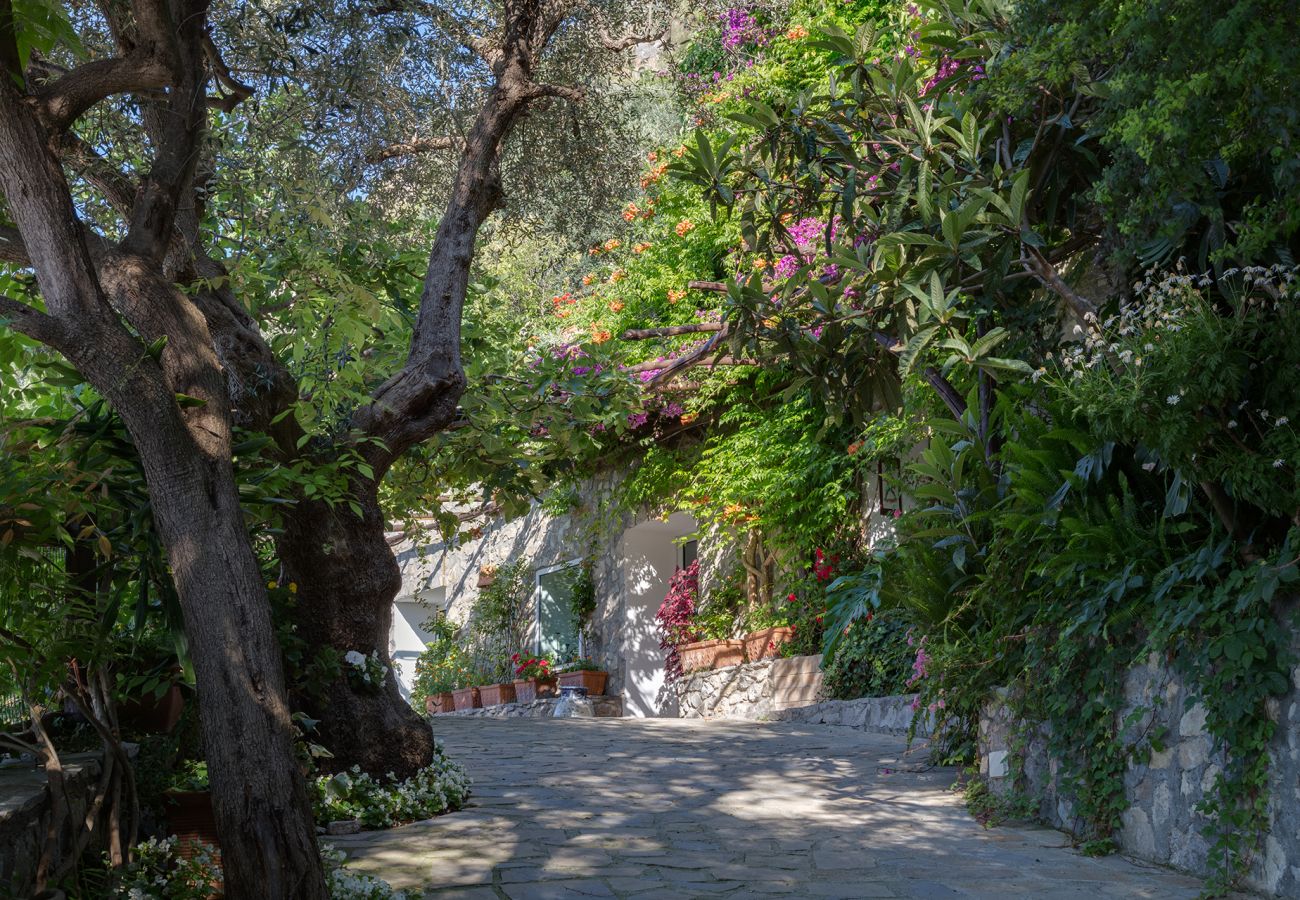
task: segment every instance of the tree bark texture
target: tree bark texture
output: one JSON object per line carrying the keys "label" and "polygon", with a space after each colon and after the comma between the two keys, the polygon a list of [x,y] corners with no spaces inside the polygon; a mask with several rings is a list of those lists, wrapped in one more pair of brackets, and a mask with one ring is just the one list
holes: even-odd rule
{"label": "tree bark texture", "polygon": [[[504,142],[535,100],[548,97],[581,100],[580,89],[536,82],[532,73],[572,4],[565,0],[503,0],[500,28],[474,48],[491,67],[494,83],[462,145],[451,194],[432,246],[407,361],[353,417],[350,435],[327,449],[308,442],[290,414],[298,389],[230,288],[223,266],[205,252],[202,192],[194,189],[210,107],[230,108],[249,92],[224,65],[209,29],[205,0],[132,0],[99,6],[117,56],[85,63],[46,79],[20,69],[10,0],[0,0],[0,187],[16,229],[0,224],[0,259],[34,271],[45,310],[0,295],[0,320],[64,355],[121,415],[142,460],[157,530],[171,564],[195,667],[217,824],[221,836],[227,896],[233,898],[324,898],[325,892],[305,786],[297,765],[282,662],[266,591],[239,503],[230,448],[234,423],[268,433],[282,462],[356,451],[373,467],[375,477],[352,484],[362,514],[339,513],[302,496],[287,515],[279,547],[286,578],[300,584],[297,624],[302,635],[315,646],[379,654],[386,663],[392,601],[401,579],[385,533],[376,487],[398,455],[453,422],[466,383],[459,350],[461,321],[478,229],[501,201],[500,155]],[[323,742],[341,765],[359,764],[374,774],[409,774],[431,760],[432,734],[399,696],[392,677],[381,692],[364,693],[341,677],[316,704]],[[140,111],[138,141],[151,156],[136,176],[117,169],[97,147],[70,130],[82,114],[115,95],[130,95]],[[63,166],[74,168],[120,217],[118,237],[106,238],[80,220]],[[214,76],[219,96],[207,95]]]}

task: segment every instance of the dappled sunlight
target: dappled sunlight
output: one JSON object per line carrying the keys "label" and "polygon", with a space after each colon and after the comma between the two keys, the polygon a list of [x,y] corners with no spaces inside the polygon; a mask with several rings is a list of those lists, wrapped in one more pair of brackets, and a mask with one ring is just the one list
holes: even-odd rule
{"label": "dappled sunlight", "polygon": [[[1152,875],[1126,863],[1117,868],[1063,849],[1063,836],[1047,829],[1006,827],[987,832],[971,818],[952,789],[955,770],[929,767],[920,748],[909,752],[901,738],[817,726],[671,719],[545,720],[438,719],[435,728],[451,753],[465,762],[476,782],[472,804],[461,812],[385,832],[362,834],[340,843],[360,867],[405,887],[499,885],[511,897],[535,896],[522,886],[546,884],[558,896],[616,896],[662,886],[669,896],[700,896],[761,883],[766,891],[806,897],[811,883],[839,885],[832,897],[911,896],[918,885],[940,895],[993,883],[1002,893],[974,892],[978,896],[1066,896],[1100,883],[1134,889],[1114,896],[1141,896]],[[1195,897],[1196,881],[1161,872],[1157,897]]]}

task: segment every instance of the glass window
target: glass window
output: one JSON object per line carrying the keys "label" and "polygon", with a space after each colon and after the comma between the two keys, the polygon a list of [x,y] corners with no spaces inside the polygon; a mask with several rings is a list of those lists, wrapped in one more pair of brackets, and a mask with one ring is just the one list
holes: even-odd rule
{"label": "glass window", "polygon": [[578,627],[573,615],[573,599],[578,580],[581,576],[581,565],[571,564],[559,568],[539,573],[537,577],[538,600],[537,604],[538,620],[538,652],[555,660],[565,660],[581,654],[582,650]]}
{"label": "glass window", "polygon": [[681,568],[686,568],[698,558],[698,540],[689,540],[681,544]]}

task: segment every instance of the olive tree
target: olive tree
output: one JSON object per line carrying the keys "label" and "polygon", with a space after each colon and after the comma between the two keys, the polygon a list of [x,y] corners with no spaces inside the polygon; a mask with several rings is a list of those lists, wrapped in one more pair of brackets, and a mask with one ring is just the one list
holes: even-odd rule
{"label": "olive tree", "polygon": [[[120,415],[139,453],[155,521],[182,607],[197,683],[229,897],[325,897],[306,792],[294,754],[291,708],[265,586],[239,499],[232,449],[236,425],[271,437],[270,453],[283,464],[336,465],[345,458],[348,502],[340,508],[300,495],[285,514],[277,548],[286,577],[299,585],[301,634],[315,644],[387,657],[391,602],[400,582],[377,493],[383,476],[404,452],[455,422],[466,383],[460,345],[461,322],[478,232],[503,199],[502,160],[509,138],[529,114],[585,99],[583,83],[548,79],[550,55],[584,40],[589,49],[620,51],[655,36],[625,28],[600,4],[578,0],[516,0],[465,8],[411,2],[366,7],[365,15],[406,17],[408,29],[455,46],[449,82],[480,81],[468,127],[440,144],[452,170],[428,259],[405,363],[378,382],[332,441],[306,433],[291,412],[300,391],[231,284],[227,259],[215,249],[206,195],[221,156],[210,152],[211,121],[254,95],[254,86],[231,66],[222,48],[239,38],[241,5],[222,9],[201,0],[105,0],[97,4],[0,1],[0,261],[34,278],[31,288],[0,296],[0,322],[63,355]],[[380,694],[357,692],[342,678],[324,688],[322,739],[340,763],[408,775],[431,759],[432,735],[389,682]]]}

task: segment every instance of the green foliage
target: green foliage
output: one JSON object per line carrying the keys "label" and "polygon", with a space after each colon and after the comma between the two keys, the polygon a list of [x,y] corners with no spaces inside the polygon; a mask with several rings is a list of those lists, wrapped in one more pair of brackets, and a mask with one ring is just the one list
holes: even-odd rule
{"label": "green foliage", "polygon": [[439,617],[426,622],[421,626],[433,636],[415,662],[414,676],[411,693],[411,704],[418,711],[423,711],[428,697],[461,687],[468,674],[469,662],[466,651],[459,644],[459,629],[447,619]]}
{"label": "green foliage", "polygon": [[1243,261],[1273,262],[1287,245],[1294,251],[1294,236],[1300,223],[1300,157],[1295,150],[1295,129],[1300,110],[1291,74],[1300,66],[1300,49],[1282,36],[1300,31],[1300,9],[1285,0],[1158,0],[1137,4],[1113,0],[1030,0],[1016,4],[1003,82],[1018,103],[1007,102],[1007,112],[1018,115],[1042,102],[1030,86],[1043,81],[1059,89],[1086,84],[1097,105],[1089,135],[1106,150],[1105,166],[1092,194],[1123,237],[1122,247],[1148,265],[1172,260],[1185,245],[1202,270],[1222,255]]}
{"label": "green foliage", "polygon": [[513,674],[510,658],[512,654],[528,646],[533,624],[531,568],[528,560],[522,558],[497,567],[491,584],[481,589],[472,609],[468,623],[470,667],[473,671],[475,684],[487,684],[512,680]]}
{"label": "green foliage", "polygon": [[345,819],[359,819],[366,828],[387,828],[459,809],[469,797],[471,781],[460,766],[448,758],[441,748],[435,748],[433,762],[407,779],[398,781],[390,777],[378,779],[356,768],[330,776],[321,775],[309,784],[316,820],[321,823]]}
{"label": "green foliage", "polygon": [[897,616],[873,615],[851,624],[831,655],[823,664],[825,691],[830,698],[846,700],[861,697],[887,696],[906,692],[915,653],[907,644],[908,625]]}
{"label": "green foliage", "polygon": [[1103,438],[1132,442],[1145,449],[1144,465],[1173,474],[1165,512],[1180,516],[1198,484],[1220,484],[1236,506],[1226,524],[1237,536],[1259,529],[1256,539],[1275,542],[1300,504],[1300,438],[1293,422],[1300,421],[1300,387],[1291,380],[1266,377],[1265,372],[1289,370],[1300,363],[1300,317],[1295,304],[1294,270],[1251,268],[1216,279],[1176,273],[1143,285],[1144,291],[1105,322],[1084,346],[1066,353],[1058,389]]}

